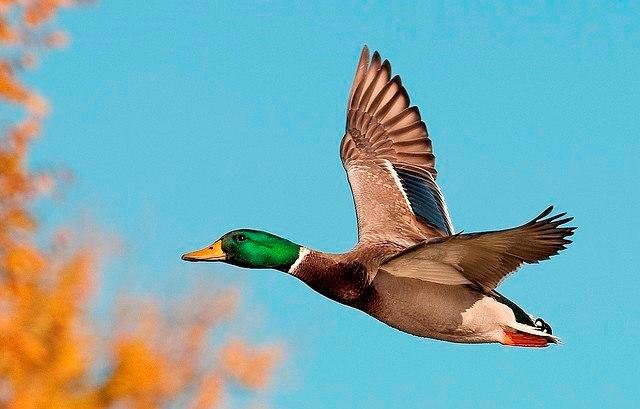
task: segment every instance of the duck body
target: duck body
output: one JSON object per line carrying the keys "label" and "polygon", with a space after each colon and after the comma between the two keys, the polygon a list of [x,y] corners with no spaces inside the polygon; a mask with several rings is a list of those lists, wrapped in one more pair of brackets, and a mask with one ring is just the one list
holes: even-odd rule
{"label": "duck body", "polygon": [[[526,325],[534,331],[539,331],[534,322],[524,311],[499,294],[487,295],[470,285],[447,285],[411,278],[394,276],[379,267],[385,262],[378,257],[385,252],[392,255],[397,253],[397,246],[387,245],[384,249],[361,246],[348,253],[340,254],[328,254],[301,247],[301,259],[294,267],[286,272],[302,281],[315,291],[334,301],[359,310],[396,329],[417,336],[462,343],[508,343],[505,333],[515,326]],[[555,342],[555,337],[542,335],[548,342]],[[520,317],[522,322],[518,322],[516,316]]]}
{"label": "duck body", "polygon": [[410,105],[408,94],[398,75],[391,77],[391,65],[376,52],[370,60],[366,46],[361,54],[348,100],[345,131],[340,147],[340,155],[354,199],[358,231],[358,244],[345,254],[329,254],[309,249],[272,234],[256,230],[242,229],[229,232],[208,247],[182,255],[185,261],[219,261],[241,267],[277,269],[296,277],[317,292],[337,302],[360,310],[390,326],[413,335],[463,343],[500,343],[514,346],[541,347],[558,341],[544,321],[532,317],[495,290],[500,283],[524,264],[534,264],[547,259],[564,249],[575,229],[564,225],[573,219],[562,213],[553,215],[551,206],[529,222],[513,228],[475,233],[455,233],[442,191],[436,182],[437,174],[431,140],[418,108]]}

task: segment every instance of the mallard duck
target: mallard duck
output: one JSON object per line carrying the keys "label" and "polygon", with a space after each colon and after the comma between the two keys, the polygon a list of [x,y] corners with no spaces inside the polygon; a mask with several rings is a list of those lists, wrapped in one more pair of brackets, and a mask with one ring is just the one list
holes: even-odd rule
{"label": "mallard duck", "polygon": [[417,107],[413,106],[399,76],[392,76],[390,63],[375,52],[370,60],[366,45],[361,53],[348,99],[346,129],[340,148],[340,155],[352,190],[357,216],[358,242],[351,251],[341,254],[330,254],[315,250],[263,231],[244,229],[228,232],[208,247],[182,255],[182,259],[188,261],[222,262],[241,267],[279,270],[300,279],[312,289],[334,301],[358,309],[392,327],[413,335],[460,343],[499,343],[512,346],[543,347],[559,341],[545,321],[530,315],[495,289],[501,282],[524,263],[535,263],[549,258],[565,248],[575,228],[564,225],[572,219],[563,213],[552,215],[552,206],[524,225],[509,229],[467,234],[455,233],[443,194],[436,181],[435,159],[426,126]]}

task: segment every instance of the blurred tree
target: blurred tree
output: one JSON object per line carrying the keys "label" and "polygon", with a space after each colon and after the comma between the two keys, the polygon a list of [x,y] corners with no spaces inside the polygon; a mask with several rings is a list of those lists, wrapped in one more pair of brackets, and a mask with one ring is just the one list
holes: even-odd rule
{"label": "blurred tree", "polygon": [[[237,298],[234,293],[224,292],[213,297],[192,297],[189,305],[183,302],[183,312],[167,317],[157,303],[134,303],[119,310],[113,332],[108,336],[102,336],[90,326],[88,307],[99,256],[95,249],[75,246],[69,232],[62,230],[48,238],[44,237],[32,212],[33,202],[54,190],[58,178],[50,172],[39,172],[29,169],[26,161],[31,144],[41,131],[42,121],[49,111],[45,99],[21,81],[20,74],[37,66],[38,59],[45,51],[67,45],[67,34],[55,29],[53,19],[60,8],[78,6],[78,0],[0,0],[0,105],[3,109],[0,127],[0,408],[22,409],[41,408],[158,408],[174,407],[207,408],[220,406],[230,383],[240,385],[250,393],[265,388],[280,356],[279,348],[272,346],[250,346],[242,340],[228,340],[214,350],[210,350],[209,334],[225,320],[232,319]],[[99,345],[108,345],[107,352],[101,355]]]}

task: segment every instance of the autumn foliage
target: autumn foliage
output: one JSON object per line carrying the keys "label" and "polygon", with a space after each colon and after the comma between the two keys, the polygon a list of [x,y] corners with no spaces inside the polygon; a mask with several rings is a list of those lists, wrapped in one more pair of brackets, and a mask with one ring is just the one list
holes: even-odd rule
{"label": "autumn foliage", "polygon": [[222,406],[232,384],[251,394],[266,387],[280,355],[279,348],[272,346],[252,346],[238,338],[212,344],[211,335],[225,321],[233,318],[237,299],[236,293],[225,291],[209,296],[191,297],[191,301],[168,306],[153,300],[126,302],[117,312],[111,330],[100,330],[91,322],[89,309],[99,267],[100,249],[75,245],[74,233],[63,229],[46,238],[33,213],[33,204],[54,191],[59,180],[55,172],[34,171],[28,167],[27,159],[31,145],[40,134],[49,109],[45,99],[21,81],[21,72],[35,68],[44,51],[67,45],[67,35],[56,29],[52,21],[61,8],[77,6],[78,2],[71,0],[0,0],[0,107],[3,111],[0,121],[0,408],[22,409],[41,408],[209,408]]}

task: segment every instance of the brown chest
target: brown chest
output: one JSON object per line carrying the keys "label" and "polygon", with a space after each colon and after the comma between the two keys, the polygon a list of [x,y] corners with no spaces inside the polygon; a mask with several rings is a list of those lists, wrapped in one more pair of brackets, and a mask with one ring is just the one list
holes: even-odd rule
{"label": "brown chest", "polygon": [[331,299],[341,303],[350,305],[357,301],[366,291],[370,283],[370,275],[365,265],[357,261],[337,261],[311,253],[300,263],[292,274],[299,278],[316,291],[325,296]]}

